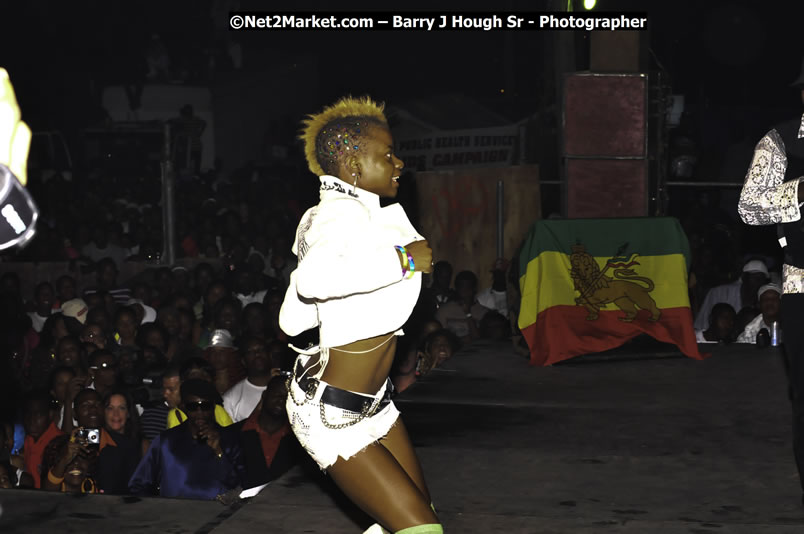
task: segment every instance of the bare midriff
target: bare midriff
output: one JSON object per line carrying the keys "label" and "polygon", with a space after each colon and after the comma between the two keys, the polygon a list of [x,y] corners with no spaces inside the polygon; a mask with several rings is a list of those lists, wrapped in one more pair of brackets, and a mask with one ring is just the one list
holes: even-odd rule
{"label": "bare midriff", "polygon": [[[397,341],[394,333],[390,332],[382,335],[357,341],[329,349],[329,359],[321,379],[333,386],[355,392],[373,395],[385,384],[394,360]],[[382,343],[391,337],[389,342]]]}

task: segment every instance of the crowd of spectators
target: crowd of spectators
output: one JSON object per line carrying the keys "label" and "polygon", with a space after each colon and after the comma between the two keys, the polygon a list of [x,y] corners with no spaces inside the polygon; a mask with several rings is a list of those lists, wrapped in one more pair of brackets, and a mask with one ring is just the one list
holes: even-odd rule
{"label": "crowd of spectators", "polygon": [[69,273],[37,284],[32,294],[22,294],[19,277],[9,270],[0,277],[0,307],[2,311],[2,380],[0,460],[3,485],[69,492],[180,496],[211,499],[248,484],[257,486],[279,476],[297,460],[297,448],[284,413],[285,377],[279,372],[291,366],[287,337],[278,328],[278,306],[285,290],[281,279],[255,275],[244,265],[232,270],[201,262],[192,269],[163,267],[129,283],[118,283],[116,261],[106,257],[91,264],[96,276],[82,288]]}
{"label": "crowd of spectators", "polygon": [[[776,322],[778,343],[784,335],[778,328],[778,315],[782,291],[781,282],[782,258],[773,227],[749,227],[738,221],[736,213],[736,198],[721,198],[720,191],[702,191],[688,197],[685,207],[678,215],[690,243],[691,263],[689,277],[689,293],[698,343],[747,343],[765,345],[770,343],[770,335]],[[722,207],[732,206],[731,213]]]}
{"label": "crowd of spectators", "polygon": [[[256,248],[236,239],[226,255],[199,256],[194,266],[153,266],[129,280],[119,280],[119,263],[111,256],[94,260],[86,253],[111,248],[97,240],[52,280],[37,281],[32,290],[23,291],[20,277],[10,269],[0,276],[2,352],[0,415],[0,482],[3,486],[70,492],[151,495],[211,499],[272,481],[304,457],[289,427],[284,406],[287,393],[285,382],[292,369],[295,355],[287,343],[303,347],[316,342],[313,330],[291,340],[279,328],[278,315],[294,262],[284,235],[278,231],[272,247]],[[478,292],[479,280],[473,272],[461,271],[453,279],[451,264],[439,261],[400,339],[392,377],[399,393],[449,359],[459,347],[482,337],[510,341],[513,323],[507,304],[517,302],[506,277],[507,261],[496,262],[486,290]],[[210,240],[210,249],[244,231],[241,213],[224,218],[230,223],[209,230],[233,232]],[[82,269],[80,282],[69,268]]]}

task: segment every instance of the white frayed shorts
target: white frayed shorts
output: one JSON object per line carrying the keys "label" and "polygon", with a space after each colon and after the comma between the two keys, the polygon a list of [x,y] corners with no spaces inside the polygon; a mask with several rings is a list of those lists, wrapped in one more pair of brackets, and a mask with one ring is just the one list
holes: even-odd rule
{"label": "white frayed shorts", "polygon": [[[351,426],[335,429],[327,427],[322,420],[323,417],[330,425],[349,423],[360,418],[362,414],[323,404],[323,414],[320,399],[327,383],[320,380],[314,395],[310,399],[293,378],[289,380],[290,389],[286,404],[286,408],[291,426],[300,443],[323,471],[335,463],[339,457],[347,460],[388,433],[399,417],[399,412],[392,402],[370,417],[366,417]],[[375,403],[379,403],[385,393],[386,387],[385,382],[374,396]]]}

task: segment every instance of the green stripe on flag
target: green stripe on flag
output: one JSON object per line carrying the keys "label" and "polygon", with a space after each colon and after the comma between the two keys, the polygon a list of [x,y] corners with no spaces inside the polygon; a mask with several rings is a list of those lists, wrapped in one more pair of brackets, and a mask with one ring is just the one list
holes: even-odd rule
{"label": "green stripe on flag", "polygon": [[[568,255],[572,254],[571,247],[577,243],[584,245],[586,252],[595,257],[604,257],[624,261],[634,254],[641,256],[659,256],[673,254],[683,254],[689,269],[690,259],[689,244],[678,220],[671,217],[646,217],[642,218],[547,220],[538,221],[531,229],[520,253],[520,274],[525,274],[528,263],[545,251],[559,252]],[[635,234],[639,235],[639,245],[632,242]]]}

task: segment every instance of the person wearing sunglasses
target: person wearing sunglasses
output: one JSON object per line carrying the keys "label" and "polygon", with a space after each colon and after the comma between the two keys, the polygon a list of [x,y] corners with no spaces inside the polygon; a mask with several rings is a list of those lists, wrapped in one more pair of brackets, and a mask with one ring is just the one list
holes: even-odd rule
{"label": "person wearing sunglasses", "polygon": [[238,429],[230,427],[222,427],[215,422],[214,406],[222,401],[212,382],[198,379],[188,379],[181,384],[181,408],[188,418],[182,424],[163,432],[155,438],[129,481],[129,490],[136,495],[160,495],[164,497],[176,497],[211,500],[241,485],[245,475]]}

